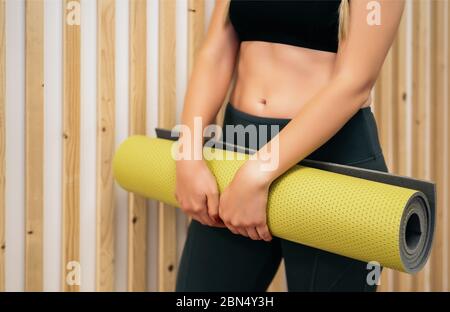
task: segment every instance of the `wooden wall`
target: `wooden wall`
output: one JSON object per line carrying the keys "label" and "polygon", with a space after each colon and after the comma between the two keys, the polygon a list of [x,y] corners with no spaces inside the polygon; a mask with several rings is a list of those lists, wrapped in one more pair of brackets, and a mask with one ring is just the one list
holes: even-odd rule
{"label": "wooden wall", "polygon": [[[126,134],[154,134],[149,125],[171,127],[176,123],[186,84],[204,35],[213,4],[213,0],[97,0],[95,18],[97,29],[88,30],[95,33],[96,100],[88,105],[96,105],[95,150],[83,151],[83,112],[84,106],[83,74],[82,41],[85,34],[77,18],[88,5],[85,0],[64,0],[60,7],[62,19],[57,27],[61,27],[61,115],[51,117],[60,119],[61,185],[49,191],[61,193],[60,210],[60,272],[56,275],[45,269],[45,255],[49,253],[43,236],[47,226],[55,226],[45,214],[47,188],[46,175],[53,169],[44,166],[48,154],[44,148],[45,140],[53,140],[45,130],[47,100],[44,95],[54,84],[47,86],[44,67],[50,65],[45,63],[45,0],[25,0],[23,7],[14,0],[0,0],[0,290],[47,290],[48,275],[59,276],[59,290],[68,291],[90,290],[107,291],[120,289],[118,275],[125,271],[127,291],[159,290],[170,291],[174,289],[178,261],[186,227],[175,208],[160,204],[152,214],[152,203],[140,197],[129,194],[126,203],[117,199],[120,191],[112,179],[111,160],[118,143],[117,137],[123,124],[127,125]],[[438,208],[436,237],[432,256],[424,270],[414,277],[384,269],[380,291],[449,291],[449,204],[450,142],[449,75],[450,5],[448,0],[419,1],[409,0],[396,40],[387,58],[374,91],[374,110],[384,153],[391,172],[414,177],[436,180],[438,189]],[[6,80],[10,58],[19,57],[8,52],[6,40],[21,30],[9,27],[7,12],[22,12],[24,25],[23,137],[7,133],[18,128],[7,121],[15,111],[12,93],[21,81]],[[87,153],[94,155],[95,197],[93,207],[85,207],[83,197],[82,160]],[[76,275],[78,262],[83,269],[83,246],[91,242],[95,249],[93,267],[85,270],[94,273],[92,287],[78,286]],[[120,30],[118,5],[127,7],[128,45],[117,47]],[[8,227],[20,227],[11,216],[18,210],[24,213],[23,237],[8,236]],[[286,289],[283,264],[269,289],[281,292]],[[18,184],[15,158],[23,160],[23,191],[11,187]],[[120,49],[127,49],[127,79],[117,75],[123,53]],[[11,261],[20,253],[8,247],[23,238],[24,261]],[[94,224],[96,232],[87,239],[82,240],[86,221]],[[81,216],[84,209],[95,209],[96,220],[86,220]],[[23,272],[23,282],[15,284],[9,281],[16,277],[8,272]],[[116,95],[127,93],[126,107]],[[21,151],[13,146],[18,143],[24,145],[22,156],[16,154]],[[160,18],[154,24],[149,16],[149,12]],[[122,221],[127,231],[119,231],[117,225]],[[157,55],[157,65],[150,59],[148,55]],[[119,262],[125,249],[126,261]],[[150,43],[150,33],[157,34]],[[23,205],[16,199],[23,195]],[[9,172],[7,164],[15,164]],[[180,62],[179,51],[184,51]],[[148,88],[153,83],[157,88]]]}
{"label": "wooden wall", "polygon": [[376,86],[374,108],[383,150],[385,154],[389,170],[394,173],[419,178],[434,180],[437,184],[437,225],[432,255],[424,270],[414,276],[384,269],[380,291],[433,291],[448,290],[449,274],[448,252],[449,196],[449,164],[450,160],[449,147],[450,132],[448,127],[449,117],[449,38],[450,34],[448,20],[450,16],[449,2],[444,0],[435,0],[431,1],[409,1],[395,42],[387,58]]}

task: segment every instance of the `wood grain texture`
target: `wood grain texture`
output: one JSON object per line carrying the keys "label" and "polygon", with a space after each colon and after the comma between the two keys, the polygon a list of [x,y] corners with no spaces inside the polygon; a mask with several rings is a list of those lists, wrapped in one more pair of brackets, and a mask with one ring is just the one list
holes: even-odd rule
{"label": "wood grain texture", "polygon": [[436,182],[437,194],[437,210],[436,219],[437,221],[431,261],[431,291],[438,291],[444,289],[445,277],[442,273],[446,271],[448,264],[444,260],[444,252],[446,241],[449,238],[444,236],[446,223],[444,219],[445,199],[446,187],[445,164],[449,158],[444,149],[446,143],[448,132],[446,128],[448,121],[445,111],[445,106],[449,104],[446,98],[446,75],[448,75],[448,66],[445,45],[446,30],[444,26],[446,17],[447,18],[444,1],[432,1],[432,7],[431,18],[433,22],[431,31],[432,35],[431,69],[432,73],[430,78],[433,89],[431,96],[431,117],[433,120],[431,126],[432,153],[431,166],[431,179]]}
{"label": "wood grain texture", "polygon": [[[409,155],[408,148],[408,138],[407,133],[408,121],[407,106],[410,95],[407,91],[408,89],[406,75],[406,51],[407,47],[406,38],[406,14],[404,14],[398,30],[398,34],[393,46],[394,54],[394,64],[395,62],[393,82],[395,90],[393,108],[395,109],[394,124],[394,130],[393,135],[395,140],[394,149],[393,160],[395,164],[395,168],[394,173],[407,176],[410,171],[408,159]],[[400,272],[394,272],[394,291],[412,291],[412,275]]]}
{"label": "wood grain texture", "polygon": [[188,0],[188,77],[190,77],[198,52],[203,42],[205,35],[205,0]]}
{"label": "wood grain texture", "polygon": [[[187,77],[189,81],[197,56],[203,42],[206,33],[205,16],[205,0],[188,0],[188,53],[188,66]],[[192,218],[189,215],[186,219],[186,227],[188,226]]]}
{"label": "wood grain texture", "polygon": [[[395,54],[394,47],[392,47],[389,52],[386,58],[375,86],[375,113],[379,137],[385,159],[389,172],[393,172],[395,166],[393,154],[393,146],[394,142],[393,137],[393,122],[394,114],[393,110],[394,94],[394,80]],[[378,291],[393,291],[393,271],[386,268],[383,270]]]}
{"label": "wood grain texture", "polygon": [[115,215],[114,210],[115,206],[113,189],[114,183],[111,164],[115,147],[115,0],[97,0],[97,7],[97,80],[97,193],[97,244],[96,267],[96,290],[101,291],[113,291],[115,287],[114,271],[114,237]]}
{"label": "wood grain texture", "polygon": [[44,159],[43,147],[44,141],[44,5],[43,0],[29,0],[25,2],[26,12],[25,71],[25,174],[25,224],[26,228],[25,243],[25,291],[42,291],[43,287],[43,194],[44,170],[43,172]]}
{"label": "wood grain texture", "polygon": [[62,207],[63,211],[62,216],[63,220],[62,231],[62,289],[65,291],[79,291],[79,285],[73,284],[67,281],[68,274],[72,267],[68,266],[70,262],[75,261],[80,262],[80,104],[81,89],[80,80],[80,51],[81,47],[80,36],[80,26],[76,24],[69,24],[67,21],[68,14],[72,14],[76,8],[72,4],[70,0],[65,0],[63,10],[63,126],[63,144]]}
{"label": "wood grain texture", "polygon": [[[129,77],[130,81],[129,90],[129,135],[139,134],[146,135],[146,67],[146,55],[147,51],[146,46],[147,39],[146,24],[147,20],[146,13],[147,9],[145,0],[130,0],[130,17],[129,21],[130,25],[129,58]],[[128,235],[128,291],[147,291],[147,202],[145,198],[131,193],[129,193],[128,214],[129,212]]]}
{"label": "wood grain texture", "polygon": [[6,57],[5,52],[6,48],[5,31],[5,0],[0,0],[0,292],[5,291],[5,254],[6,246],[5,229],[6,225],[5,214],[5,198],[6,172],[6,161],[5,156],[6,144],[5,140],[6,136],[5,115],[5,101],[6,79]]}
{"label": "wood grain texture", "polygon": [[393,162],[395,165],[394,172],[400,174],[405,175],[408,173],[407,162],[407,117],[407,101],[408,97],[407,90],[406,67],[406,36],[406,14],[403,15],[393,47],[394,69],[393,83],[394,85],[393,104],[393,108],[395,112],[393,118],[393,132],[392,134],[394,138],[393,149]]}
{"label": "wood grain texture", "polygon": [[[158,123],[159,127],[171,128],[175,125],[176,103],[176,16],[176,1],[172,0],[159,0],[159,9],[159,76]],[[176,215],[175,208],[159,202],[158,216],[159,225],[158,252],[158,289],[161,291],[173,291],[175,287],[175,280],[177,268]]]}
{"label": "wood grain texture", "polygon": [[[431,144],[429,135],[430,127],[430,113],[429,109],[431,105],[430,96],[431,95],[429,74],[430,66],[430,21],[429,8],[431,2],[416,0],[413,4],[414,25],[413,30],[413,94],[412,103],[413,107],[412,134],[413,139],[412,146],[412,161],[413,167],[412,173],[415,178],[430,179],[430,165],[429,152],[431,149]],[[424,269],[414,277],[414,290],[419,291],[430,290],[429,272],[432,261],[429,261]]]}
{"label": "wood grain texture", "polygon": [[443,260],[446,265],[443,275],[445,276],[443,291],[450,291],[450,244],[449,240],[450,232],[450,164],[450,128],[449,124],[450,120],[450,29],[450,5],[449,1],[446,1],[446,14],[445,25],[447,40],[446,39],[447,44],[446,48],[447,56],[446,66],[447,70],[447,74],[446,78],[447,86],[445,109],[445,113],[447,120],[444,130],[446,134],[446,144],[444,145],[444,149],[447,161],[446,161],[444,169],[446,176],[444,189],[446,190],[445,195],[444,212],[446,225],[444,228],[444,236],[445,240]]}

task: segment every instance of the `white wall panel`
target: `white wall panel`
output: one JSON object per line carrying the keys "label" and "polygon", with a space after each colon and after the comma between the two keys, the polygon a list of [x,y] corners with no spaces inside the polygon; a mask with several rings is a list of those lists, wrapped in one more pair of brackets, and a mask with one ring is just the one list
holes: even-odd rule
{"label": "white wall panel", "polygon": [[[129,6],[127,0],[116,0],[116,145],[118,146],[128,136],[129,116],[128,112],[129,94],[128,81],[129,73],[129,39]],[[115,191],[116,203],[116,221],[115,244],[115,254],[116,264],[115,268],[116,290],[123,291],[127,291],[127,250],[128,228],[128,193],[116,185]]]}
{"label": "white wall panel", "polygon": [[62,168],[62,66],[62,38],[63,8],[62,1],[54,0],[47,0],[44,4],[44,78],[45,82],[44,95],[45,108],[44,117],[45,135],[44,168],[45,172],[44,179],[44,291],[59,291],[61,282],[61,244],[62,196],[61,192],[62,178],[61,172]]}
{"label": "white wall panel", "polygon": [[25,6],[24,0],[14,0],[6,2],[6,96],[6,187],[5,191],[6,197],[6,240],[5,263],[6,270],[5,275],[5,291],[24,291],[25,241],[24,179],[24,145],[25,113],[24,109],[25,103]]}
{"label": "white wall panel", "polygon": [[95,291],[95,284],[96,212],[96,134],[97,121],[96,117],[97,113],[96,107],[97,103],[96,57],[97,37],[96,27],[97,19],[97,10],[96,1],[88,0],[81,0],[81,94],[80,161],[80,248],[81,274],[81,280],[80,291]]}

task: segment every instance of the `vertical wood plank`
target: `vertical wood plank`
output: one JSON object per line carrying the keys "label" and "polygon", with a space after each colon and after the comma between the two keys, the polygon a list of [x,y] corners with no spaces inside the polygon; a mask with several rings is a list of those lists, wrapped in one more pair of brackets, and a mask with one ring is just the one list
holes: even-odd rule
{"label": "vertical wood plank", "polygon": [[98,291],[113,291],[115,286],[114,277],[114,225],[115,221],[114,214],[114,208],[113,179],[111,162],[113,157],[115,142],[114,138],[115,132],[115,0],[98,0],[97,3],[97,76],[97,180],[97,245],[96,268],[96,287]]}
{"label": "vertical wood plank", "polygon": [[[146,31],[146,13],[147,9],[145,0],[130,0],[130,17],[129,22],[130,40],[129,55],[130,59],[129,68],[130,73],[129,100],[130,109],[129,112],[129,135],[139,134],[146,135],[146,40],[147,36]],[[128,206],[129,210],[128,241],[128,291],[145,291],[147,288],[147,204],[146,198],[130,193]]]}
{"label": "vertical wood plank", "polygon": [[204,39],[205,33],[205,0],[189,0],[188,3],[188,78],[190,77],[198,52],[201,46]]}
{"label": "vertical wood plank", "polygon": [[[176,10],[176,0],[159,0],[159,76],[158,123],[160,127],[171,128],[175,125],[176,89],[176,22],[175,18]],[[159,223],[158,266],[159,270],[158,279],[158,287],[160,291],[173,291],[175,286],[175,280],[177,267],[176,238],[176,217],[175,208],[161,203],[160,202],[158,211],[159,217]]]}
{"label": "vertical wood plank", "polygon": [[66,276],[69,271],[73,269],[69,262],[75,261],[80,262],[80,167],[80,95],[81,91],[80,84],[80,26],[71,19],[72,14],[79,14],[80,2],[76,1],[65,0],[63,10],[63,126],[63,163],[62,167],[63,173],[62,179],[63,189],[62,199],[63,211],[62,215],[63,221],[62,230],[63,234],[62,243],[62,289],[65,291],[79,291],[79,285],[72,285],[66,281]]}
{"label": "vertical wood plank", "polygon": [[[395,62],[394,57],[395,53],[394,48],[391,48],[385,60],[375,87],[375,104],[376,108],[375,113],[380,142],[382,146],[383,152],[389,172],[393,172],[395,170],[395,166],[393,154],[394,150],[393,147],[394,143],[393,136],[393,124],[394,114],[392,106],[393,106],[394,94],[393,84],[395,72]],[[393,290],[393,271],[387,268],[384,268],[382,274],[378,291],[384,292]]]}
{"label": "vertical wood plank", "polygon": [[43,23],[44,13],[42,0],[27,0],[26,5],[26,35],[25,102],[26,107],[25,136],[25,210],[26,214],[25,265],[25,291],[42,291],[43,287],[43,171],[44,117],[44,46]]}
{"label": "vertical wood plank", "polygon": [[[188,72],[187,70],[188,81],[189,81],[195,61],[204,39],[206,27],[205,22],[205,0],[188,0]],[[192,219],[189,215],[186,219],[188,225]]]}
{"label": "vertical wood plank", "polygon": [[396,143],[393,146],[394,151],[393,160],[395,164],[395,173],[406,175],[408,170],[406,158],[407,152],[407,128],[406,124],[407,116],[407,100],[408,96],[407,92],[406,71],[406,25],[407,17],[405,12],[400,23],[397,36],[393,46],[395,75],[393,78],[394,89],[393,100],[393,107],[395,110],[393,121],[394,130],[393,135]]}
{"label": "vertical wood plank", "polygon": [[5,186],[6,182],[5,173],[6,167],[5,151],[6,147],[5,136],[6,127],[5,126],[5,110],[6,68],[5,62],[6,62],[5,52],[6,48],[5,33],[5,0],[0,0],[0,292],[5,291],[5,251],[6,247],[5,236]]}
{"label": "vertical wood plank", "polygon": [[[429,136],[430,124],[430,111],[431,105],[430,98],[430,82],[429,78],[430,58],[430,47],[429,43],[430,29],[430,20],[429,11],[431,1],[425,1],[415,0],[413,3],[413,15],[414,20],[413,35],[413,94],[412,103],[413,107],[412,144],[412,160],[413,168],[412,172],[414,177],[426,179],[430,179],[429,154],[428,154],[431,149],[431,144]],[[429,290],[429,272],[432,261],[429,261],[426,266],[421,272],[417,273],[414,279],[414,290],[420,291]]]}
{"label": "vertical wood plank", "polygon": [[449,191],[445,186],[445,162],[449,160],[445,156],[444,150],[446,137],[445,127],[448,121],[445,112],[446,98],[446,87],[445,83],[449,68],[446,66],[445,33],[446,29],[444,27],[446,15],[445,5],[445,1],[432,1],[432,41],[431,86],[434,88],[431,95],[432,99],[430,104],[433,108],[432,115],[433,120],[432,123],[431,136],[434,143],[432,151],[432,172],[431,179],[436,182],[437,202],[436,227],[431,260],[431,291],[442,291],[444,286],[444,273],[448,264],[443,261],[444,254],[443,253],[446,237],[444,237],[444,227],[446,224],[444,219],[445,199],[445,193]]}
{"label": "vertical wood plank", "polygon": [[[394,77],[395,90],[393,107],[396,111],[394,130],[394,137],[396,138],[396,142],[394,145],[394,153],[395,173],[406,176],[409,172],[407,156],[408,158],[407,129],[407,99],[411,95],[407,93],[406,64],[406,25],[407,15],[406,17],[406,10],[400,23],[397,37],[394,43],[394,49],[395,67],[396,73]],[[394,272],[394,291],[412,291],[412,275],[400,272]]]}
{"label": "vertical wood plank", "polygon": [[445,110],[445,114],[447,119],[444,130],[446,134],[446,143],[444,147],[445,159],[447,160],[444,169],[446,173],[445,180],[445,197],[444,210],[446,226],[444,228],[445,245],[444,246],[444,263],[446,263],[446,270],[442,273],[445,275],[444,286],[444,291],[450,291],[450,243],[448,238],[450,234],[450,163],[450,127],[448,123],[450,122],[450,29],[450,5],[449,1],[446,1],[446,18],[444,19],[447,39],[446,44],[447,61],[446,62],[447,74],[446,78],[447,86]]}

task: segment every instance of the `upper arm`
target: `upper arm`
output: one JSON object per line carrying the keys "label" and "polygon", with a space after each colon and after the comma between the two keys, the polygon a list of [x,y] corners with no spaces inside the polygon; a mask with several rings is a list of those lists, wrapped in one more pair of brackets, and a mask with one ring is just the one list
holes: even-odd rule
{"label": "upper arm", "polygon": [[[388,52],[394,39],[400,22],[404,7],[404,0],[379,0],[375,1],[367,0],[350,0],[350,18],[347,37],[341,43],[339,47],[336,60],[335,75],[366,91],[371,89],[375,82]],[[369,14],[380,14],[380,23],[375,25],[369,24],[368,19],[373,16]]]}
{"label": "upper arm", "polygon": [[230,57],[234,59],[239,48],[239,40],[233,27],[229,19],[228,13],[230,0],[216,0],[209,25],[202,46],[202,50],[209,55],[217,56],[221,58]]}

